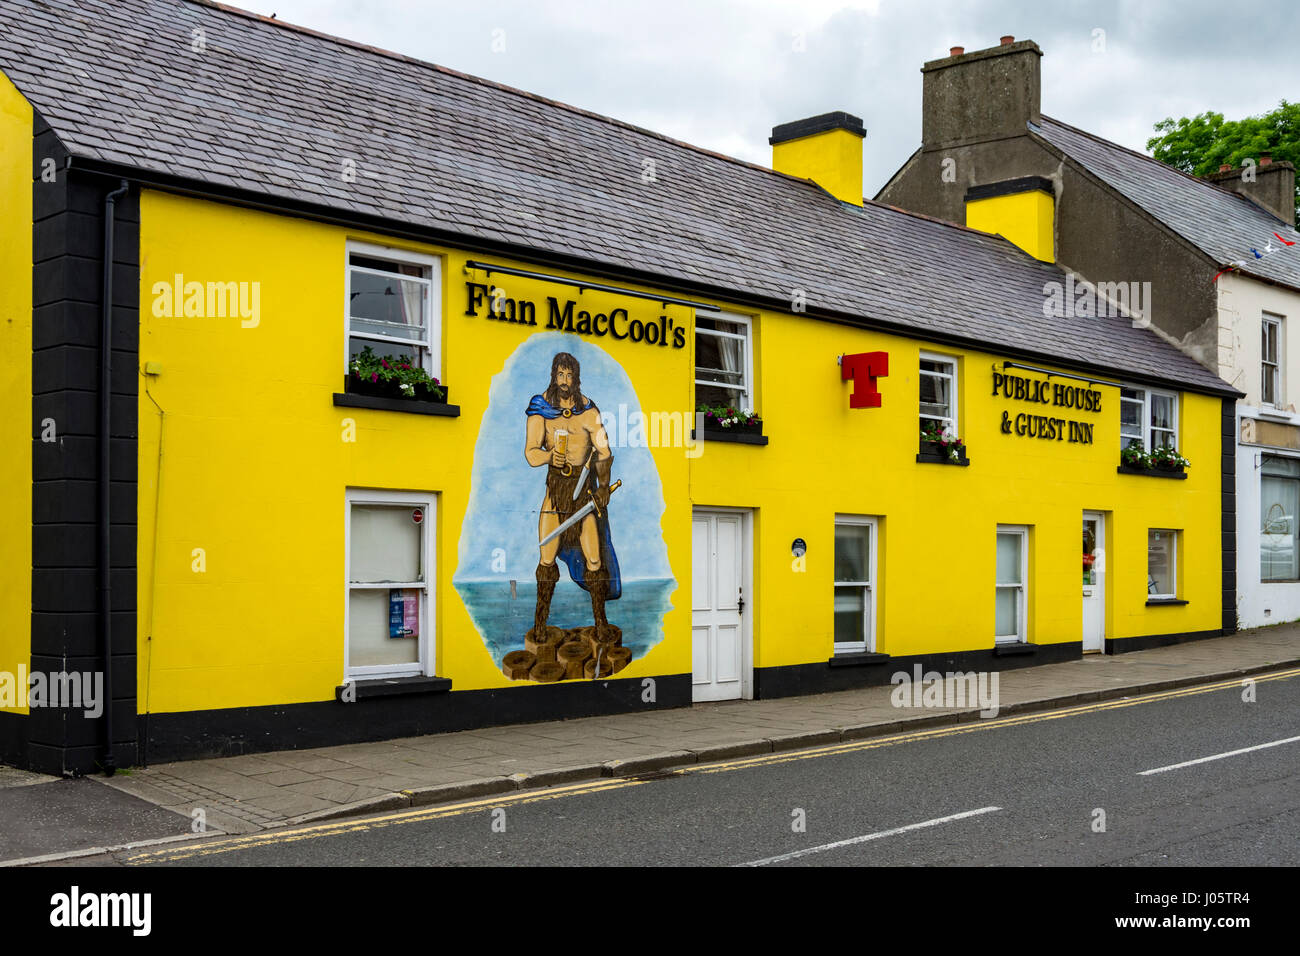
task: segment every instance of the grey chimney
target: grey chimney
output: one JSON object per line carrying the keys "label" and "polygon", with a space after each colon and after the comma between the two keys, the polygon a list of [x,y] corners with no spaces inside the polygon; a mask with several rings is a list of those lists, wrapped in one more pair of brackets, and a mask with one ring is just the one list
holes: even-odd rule
{"label": "grey chimney", "polygon": [[1296,219],[1295,166],[1287,161],[1273,161],[1271,155],[1266,153],[1260,156],[1254,170],[1254,182],[1244,180],[1245,169],[1221,168],[1220,172],[1210,174],[1204,178],[1245,197],[1288,224],[1294,224]]}
{"label": "grey chimney", "polygon": [[1040,123],[1041,49],[1032,41],[1013,42],[1011,37],[1004,37],[998,46],[926,62],[923,67],[923,117],[922,148],[930,150],[1026,134],[1026,123]]}

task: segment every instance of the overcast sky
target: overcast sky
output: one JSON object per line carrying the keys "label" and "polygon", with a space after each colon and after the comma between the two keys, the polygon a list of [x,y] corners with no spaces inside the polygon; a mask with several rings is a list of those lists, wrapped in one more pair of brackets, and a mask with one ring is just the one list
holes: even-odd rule
{"label": "overcast sky", "polygon": [[1156,120],[1214,110],[1233,118],[1270,110],[1282,99],[1300,99],[1296,44],[1300,31],[1300,6],[1291,1],[1245,4],[1196,0],[1163,3],[906,0],[849,3],[832,0],[473,0],[227,0],[255,12],[434,62],[611,116],[719,152],[769,166],[768,135],[775,124],[839,109],[861,116],[866,126],[864,191],[870,198],[920,143],[921,64],[960,44],[970,51],[996,45],[1003,34],[1036,41],[1044,52],[1042,108],[1047,115],[1141,150]]}

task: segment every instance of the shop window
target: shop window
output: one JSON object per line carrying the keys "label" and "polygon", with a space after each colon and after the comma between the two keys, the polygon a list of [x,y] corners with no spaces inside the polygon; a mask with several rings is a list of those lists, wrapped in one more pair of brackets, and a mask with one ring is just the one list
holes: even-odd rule
{"label": "shop window", "polygon": [[1121,391],[1121,450],[1140,440],[1145,450],[1150,451],[1162,447],[1178,448],[1178,395],[1174,393],[1146,389],[1123,387]]}
{"label": "shop window", "polygon": [[834,653],[840,654],[875,651],[876,537],[877,523],[874,518],[839,516],[835,523],[834,584]]}
{"label": "shop window", "polygon": [[920,357],[919,379],[920,399],[920,430],[925,433],[927,426],[938,426],[945,435],[954,436],[959,435],[957,413],[957,364],[956,359],[923,353]]}
{"label": "shop window", "polygon": [[1261,325],[1262,336],[1261,347],[1261,404],[1277,406],[1282,405],[1282,378],[1280,361],[1282,330],[1282,317],[1265,313]]}
{"label": "shop window", "polygon": [[408,361],[436,378],[441,376],[441,354],[440,262],[437,258],[385,247],[350,242],[347,247],[347,327],[349,363],[368,346],[378,358],[389,356]]}
{"label": "shop window", "polygon": [[1028,529],[1023,526],[998,526],[996,540],[995,643],[1025,643],[1027,639],[1026,617],[1027,613],[1027,573]]}
{"label": "shop window", "polygon": [[1148,600],[1173,600],[1177,598],[1177,553],[1178,531],[1168,529],[1151,529],[1148,533]]}
{"label": "shop window", "polygon": [[751,322],[747,317],[720,312],[715,316],[697,316],[695,339],[695,380],[697,405],[734,407],[743,412],[754,411],[752,376],[752,349]]}
{"label": "shop window", "polygon": [[1300,459],[1264,455],[1261,466],[1261,541],[1260,545],[1261,577],[1263,581],[1295,581],[1300,579],[1300,550],[1297,545],[1297,517],[1300,513]]}
{"label": "shop window", "polygon": [[346,549],[347,588],[345,660],[348,678],[432,675],[433,647],[433,598],[430,582],[434,580],[431,528],[435,526],[436,501],[432,496],[355,490],[348,494]]}

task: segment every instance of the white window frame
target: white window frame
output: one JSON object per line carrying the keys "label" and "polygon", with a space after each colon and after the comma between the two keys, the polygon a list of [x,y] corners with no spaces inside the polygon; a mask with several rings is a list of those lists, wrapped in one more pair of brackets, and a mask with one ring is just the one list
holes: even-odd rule
{"label": "white window frame", "polygon": [[[1280,408],[1284,406],[1282,364],[1281,359],[1283,354],[1283,316],[1264,312],[1261,321],[1261,387],[1260,400],[1261,406]],[[1269,329],[1273,330],[1273,353],[1271,360],[1266,349]],[[1272,386],[1272,396],[1268,395],[1270,381]]]}
{"label": "white window frame", "polygon": [[[754,402],[753,364],[753,340],[752,317],[744,315],[724,312],[709,312],[703,318],[737,324],[744,328],[743,334],[726,332],[710,329],[699,328],[699,313],[695,315],[694,336],[706,335],[718,338],[738,339],[743,342],[743,358],[744,384],[743,391],[739,391],[735,406],[743,411],[757,412]],[[702,385],[732,391],[735,387],[699,378],[698,350],[693,340],[694,382],[696,386]]]}
{"label": "white window frame", "polygon": [[[921,404],[920,377],[927,376],[950,379],[949,393],[950,397],[950,417],[936,416],[920,412],[918,420],[939,421],[945,423],[945,433],[952,437],[959,437],[958,378],[958,359],[953,356],[921,351],[918,360],[918,412]],[[951,371],[946,373],[938,373],[920,369],[920,363],[925,361],[940,363],[950,366]]]}
{"label": "white window frame", "polygon": [[[1150,420],[1150,396],[1160,396],[1170,399],[1173,411],[1172,422],[1173,447],[1177,450],[1180,446],[1180,422],[1179,393],[1165,390],[1148,388],[1144,386],[1123,384],[1121,388],[1120,409],[1125,404],[1139,404],[1141,409],[1140,420],[1142,433],[1140,437],[1145,451],[1149,453],[1155,449],[1152,440],[1152,428]],[[1125,438],[1135,438],[1139,437],[1124,434],[1121,414],[1121,450],[1125,447],[1123,443]],[[1123,396],[1125,390],[1136,391],[1141,397],[1136,399]]]}
{"label": "white window frame", "polygon": [[[1182,533],[1180,529],[1158,528],[1148,528],[1148,585],[1147,600],[1177,600],[1178,576],[1178,553]],[[1172,535],[1171,545],[1169,549],[1169,577],[1174,593],[1157,593],[1150,591],[1155,582],[1150,569],[1150,562],[1151,548],[1150,535],[1156,532]]]}
{"label": "white window frame", "polygon": [[[996,531],[997,535],[1014,534],[1021,538],[1020,556],[1021,560],[1020,576],[1021,580],[1019,584],[997,581],[996,538],[994,559],[995,575],[995,610],[994,617],[995,645],[1027,643],[1028,628],[1027,613],[1029,582],[1029,527],[1024,525],[1006,525],[998,524]],[[996,595],[999,590],[1013,587],[1017,589],[1017,619],[1019,630],[1015,635],[997,635]]]}
{"label": "white window frame", "polygon": [[[419,676],[433,676],[436,650],[435,625],[437,567],[433,536],[437,518],[437,495],[433,493],[408,492],[368,489],[347,489],[344,517],[345,539],[344,570],[344,624],[342,646],[344,681]],[[424,517],[419,526],[422,553],[421,562],[425,580],[413,582],[352,583],[351,578],[351,539],[352,509],[355,504],[384,505],[424,509]],[[348,661],[348,644],[350,636],[350,598],[352,590],[375,589],[390,589],[395,588],[422,590],[420,609],[421,632],[418,638],[419,653],[417,662],[397,665],[369,665],[349,666]]]}
{"label": "white window frame", "polygon": [[[350,344],[352,339],[361,339],[383,346],[417,351],[425,371],[442,382],[441,364],[442,290],[441,270],[442,263],[439,257],[400,248],[350,240],[345,243],[344,272],[345,276],[343,357],[345,371],[350,361]],[[390,337],[368,332],[353,332],[351,326],[351,281],[354,270],[390,277],[394,274],[351,265],[352,254],[389,261],[399,265],[415,265],[427,270],[425,278],[401,275],[402,280],[424,282],[427,287],[428,314],[425,321],[426,337],[422,342],[407,338]],[[375,351],[384,355],[377,346]]]}
{"label": "white window frame", "polygon": [[[878,548],[878,521],[877,517],[836,514],[834,521],[835,527],[843,526],[866,527],[868,531],[868,581],[847,582],[833,581],[833,587],[836,592],[841,588],[862,590],[864,594],[864,632],[862,641],[852,642],[835,642],[833,651],[835,655],[876,652],[876,608]],[[834,633],[833,616],[832,610],[832,632]],[[832,573],[834,563],[832,554]]]}

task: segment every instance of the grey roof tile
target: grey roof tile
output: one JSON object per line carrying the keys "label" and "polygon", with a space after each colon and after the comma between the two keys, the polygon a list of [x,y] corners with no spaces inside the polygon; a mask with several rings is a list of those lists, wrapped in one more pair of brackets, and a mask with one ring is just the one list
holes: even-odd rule
{"label": "grey roof tile", "polygon": [[[1145,330],[1122,319],[1052,319],[1042,316],[1045,282],[1062,280],[1060,269],[1033,260],[1004,240],[869,202],[860,207],[840,203],[811,183],[676,142],[639,128],[453,71],[195,0],[0,0],[0,66],[76,156],[110,148],[138,169],[161,170],[215,187],[229,186],[294,201],[313,202],[411,227],[443,230],[471,240],[508,243],[527,253],[578,256],[602,271],[652,274],[669,288],[681,283],[706,285],[721,299],[758,297],[787,302],[799,287],[814,307],[923,335],[976,341],[989,351],[1026,354],[1209,390],[1230,391],[1217,376]],[[190,52],[190,31],[200,25],[206,33],[206,52]],[[345,184],[338,175],[344,158],[357,162],[357,181]],[[656,161],[656,182],[640,180],[645,158]]]}
{"label": "grey roof tile", "polygon": [[[1202,251],[1220,267],[1236,260],[1245,260],[1244,272],[1300,289],[1300,234],[1288,223],[1284,223],[1249,200],[1214,184],[1183,173],[1146,155],[1125,148],[1045,116],[1041,126],[1029,126],[1031,130]],[[1256,260],[1250,249],[1265,250],[1266,243],[1278,248],[1274,232],[1297,244]]]}

